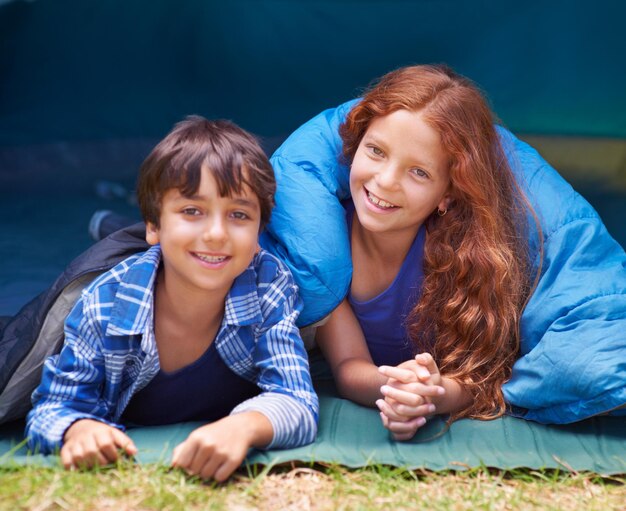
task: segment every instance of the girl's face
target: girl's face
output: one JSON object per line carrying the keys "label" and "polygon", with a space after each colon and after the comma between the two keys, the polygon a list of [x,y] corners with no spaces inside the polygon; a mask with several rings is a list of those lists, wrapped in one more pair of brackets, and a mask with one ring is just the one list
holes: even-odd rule
{"label": "girl's face", "polygon": [[438,132],[426,124],[420,111],[398,110],[386,116],[373,119],[355,153],[350,174],[350,187],[359,223],[368,231],[376,233],[396,233],[414,237],[425,219],[437,209],[447,209],[450,199],[449,194],[450,182],[447,157],[443,149]]}

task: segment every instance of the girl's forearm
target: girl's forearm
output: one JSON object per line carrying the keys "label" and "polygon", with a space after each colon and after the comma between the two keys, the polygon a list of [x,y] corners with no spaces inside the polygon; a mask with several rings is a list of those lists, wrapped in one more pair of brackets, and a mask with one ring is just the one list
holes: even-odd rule
{"label": "girl's forearm", "polygon": [[367,360],[353,358],[355,359],[347,359],[337,366],[334,376],[339,392],[343,397],[363,405],[374,408],[376,400],[383,397],[380,391],[381,386],[387,382],[387,378],[379,373],[377,366]]}
{"label": "girl's forearm", "polygon": [[443,386],[445,390],[445,394],[439,397],[432,398],[432,402],[436,407],[436,414],[442,414],[455,413],[467,407],[471,404],[473,398],[471,394],[464,386],[454,379],[443,377],[441,379],[441,386]]}

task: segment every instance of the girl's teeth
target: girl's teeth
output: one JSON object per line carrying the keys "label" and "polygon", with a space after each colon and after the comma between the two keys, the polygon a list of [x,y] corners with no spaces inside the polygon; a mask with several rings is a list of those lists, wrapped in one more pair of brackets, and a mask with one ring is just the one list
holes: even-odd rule
{"label": "girl's teeth", "polygon": [[392,204],[381,199],[380,199],[369,192],[367,192],[367,196],[369,201],[374,204],[382,208],[391,208],[396,207],[396,206]]}

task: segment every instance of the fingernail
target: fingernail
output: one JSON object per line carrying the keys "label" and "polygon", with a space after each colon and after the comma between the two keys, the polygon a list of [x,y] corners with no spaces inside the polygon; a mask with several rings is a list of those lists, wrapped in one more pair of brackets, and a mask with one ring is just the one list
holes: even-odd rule
{"label": "fingernail", "polygon": [[424,417],[420,417],[417,422],[417,423],[420,427],[424,425],[426,423],[426,419]]}
{"label": "fingernail", "polygon": [[388,393],[389,389],[389,386],[385,385],[382,385],[380,389],[381,393],[385,394]]}
{"label": "fingernail", "polygon": [[445,389],[442,387],[438,387],[437,393],[440,395],[446,394],[445,393]]}
{"label": "fingernail", "polygon": [[431,404],[429,404],[428,407],[428,411],[429,413],[433,413],[437,410],[436,409],[435,405]]}

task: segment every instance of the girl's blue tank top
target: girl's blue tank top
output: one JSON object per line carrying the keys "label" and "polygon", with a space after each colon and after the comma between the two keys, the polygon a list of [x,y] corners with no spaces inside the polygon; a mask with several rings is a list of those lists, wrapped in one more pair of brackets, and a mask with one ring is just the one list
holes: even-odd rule
{"label": "girl's blue tank top", "polygon": [[[409,339],[406,327],[406,320],[410,312],[417,302],[420,296],[423,279],[423,254],[425,238],[425,228],[423,224],[416,236],[402,265],[392,284],[385,290],[377,296],[367,301],[359,301],[353,298],[349,291],[348,300],[363,331],[374,364],[395,366],[414,357],[420,351],[424,351],[426,344],[419,351],[416,344]],[[351,200],[344,203],[349,232],[351,229],[354,213],[354,206]]]}
{"label": "girl's blue tank top", "polygon": [[243,401],[260,393],[258,386],[242,378],[230,370],[220,356],[213,342],[197,360],[182,368],[171,372],[160,370],[148,385],[133,395],[122,415],[121,423],[140,425],[159,425],[190,421],[212,422],[228,415],[233,408]]}

